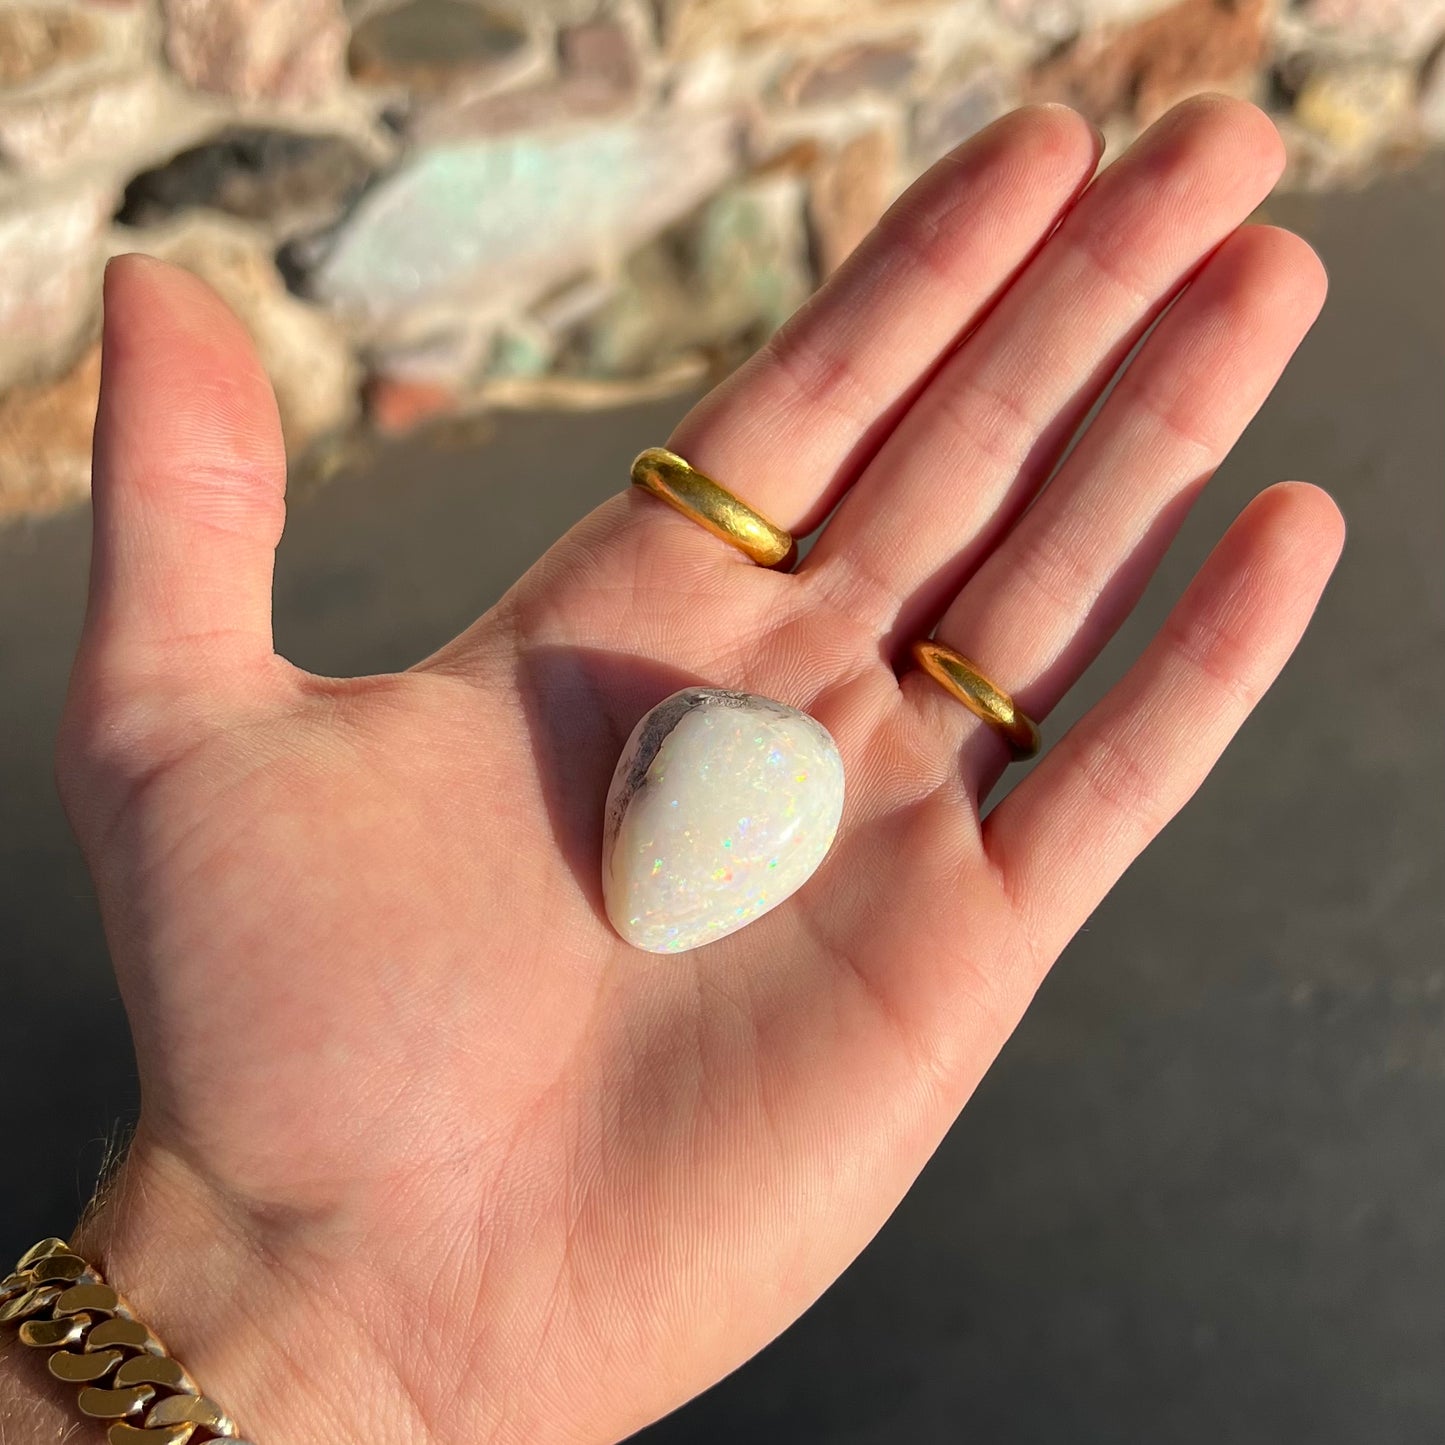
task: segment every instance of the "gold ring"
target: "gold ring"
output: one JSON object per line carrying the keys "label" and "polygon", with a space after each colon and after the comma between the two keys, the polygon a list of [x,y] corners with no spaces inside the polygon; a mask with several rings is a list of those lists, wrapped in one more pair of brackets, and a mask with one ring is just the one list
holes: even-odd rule
{"label": "gold ring", "polygon": [[787,568],[794,560],[797,548],[791,534],[761,516],[715,480],[696,470],[680,456],[665,449],[656,447],[644,450],[631,465],[631,483],[656,496],[715,535],[745,553],[754,562],[769,568]]}
{"label": "gold ring", "polygon": [[918,640],[912,645],[912,655],[921,667],[949,693],[1006,738],[1017,759],[1026,759],[1036,754],[1040,746],[1040,733],[1035,723],[1016,706],[1011,696],[986,677],[971,661],[952,649],[932,640]]}

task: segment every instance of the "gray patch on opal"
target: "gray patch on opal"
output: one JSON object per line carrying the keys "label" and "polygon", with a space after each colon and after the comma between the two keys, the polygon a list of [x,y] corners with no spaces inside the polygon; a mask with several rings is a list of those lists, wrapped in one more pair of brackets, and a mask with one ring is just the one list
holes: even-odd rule
{"label": "gray patch on opal", "polygon": [[686,688],[661,701],[642,718],[622,751],[609,792],[604,827],[604,859],[610,850],[631,801],[646,783],[648,774],[664,742],[687,714],[698,708],[715,707],[769,711],[780,717],[800,716],[798,710],[764,697],[735,690],[698,688]]}

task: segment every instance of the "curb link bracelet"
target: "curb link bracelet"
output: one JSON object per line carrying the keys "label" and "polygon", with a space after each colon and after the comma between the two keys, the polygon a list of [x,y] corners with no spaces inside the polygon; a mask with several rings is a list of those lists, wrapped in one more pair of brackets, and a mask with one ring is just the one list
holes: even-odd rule
{"label": "curb link bracelet", "polygon": [[51,1351],[46,1365],[53,1377],[81,1387],[77,1402],[81,1414],[108,1425],[109,1445],[177,1445],[218,1439],[244,1445],[230,1416],[205,1396],[145,1325],[135,1319],[125,1300],[106,1284],[99,1271],[74,1252],[65,1240],[49,1237],[22,1255],[14,1272],[0,1282],[0,1324],[18,1324],[19,1339],[30,1348]]}

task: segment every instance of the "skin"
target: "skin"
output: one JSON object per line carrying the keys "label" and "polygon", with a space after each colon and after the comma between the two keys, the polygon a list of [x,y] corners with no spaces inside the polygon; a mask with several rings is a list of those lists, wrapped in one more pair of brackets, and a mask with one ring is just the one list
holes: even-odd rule
{"label": "skin", "polygon": [[[1344,529],[1333,503],[1302,483],[1271,487],[1242,513],[1131,671],[981,823],[981,806],[1008,759],[996,735],[905,662],[907,641],[935,626],[1042,720],[1126,616],[1191,501],[1269,391],[1325,296],[1321,265],[1297,237],[1244,223],[1280,175],[1282,148],[1266,117],[1240,102],[1204,97],[1175,110],[1097,180],[1098,139],[1075,113],[1047,106],[1009,115],[933,168],[769,347],[694,409],[669,444],[800,535],[838,508],[795,575],[763,571],[651,497],[625,489],[569,532],[468,632],[403,675],[341,680],[305,675],[271,650],[271,559],[283,520],[283,455],[271,392],[242,328],[197,280],[147,258],[120,258],[108,272],[90,604],[58,750],[61,793],[92,868],[140,1063],[144,1108],[129,1159],[78,1240],[256,1441],[614,1442],[699,1392],[778,1334],[837,1277],[889,1215],[976,1086],[1062,948],[1136,855],[1188,799],[1297,643],[1337,557]],[[602,800],[622,741],[648,706],[693,681],[757,691],[813,712],[839,741],[850,790],[836,849],[804,890],[756,925],[702,951],[663,959],[629,950],[604,923],[598,871]],[[1175,299],[1078,447],[1025,516],[1079,422],[1147,326]],[[4,1376],[10,1412],[44,1409],[25,1359]]]}

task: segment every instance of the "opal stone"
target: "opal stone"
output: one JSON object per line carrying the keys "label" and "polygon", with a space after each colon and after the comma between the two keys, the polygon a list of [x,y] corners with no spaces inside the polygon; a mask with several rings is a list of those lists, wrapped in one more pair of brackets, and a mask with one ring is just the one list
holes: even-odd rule
{"label": "opal stone", "polygon": [[637,724],[620,757],[607,799],[603,854],[603,888],[608,917],[626,942],[649,952],[680,953],[727,936],[777,906],[806,883],[829,851],[840,821],[844,791],[842,760],[826,728],[802,711],[753,694],[689,687],[660,702]]}

